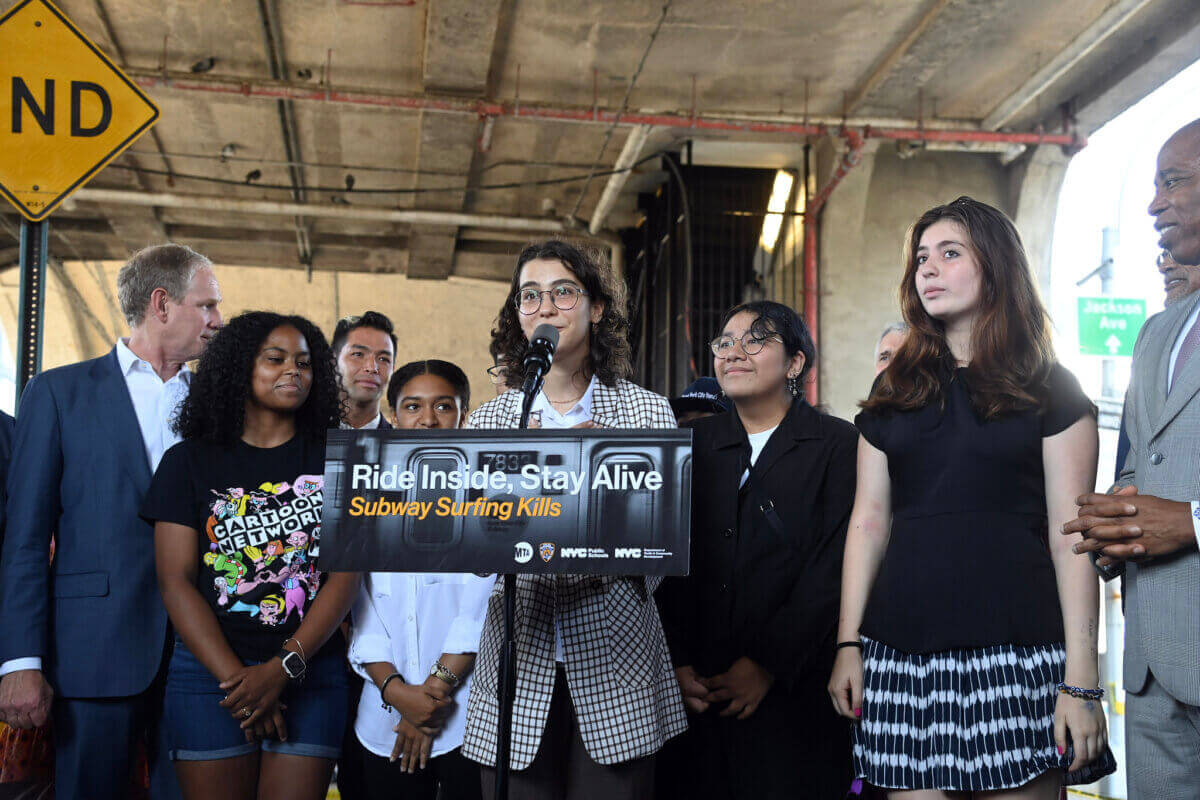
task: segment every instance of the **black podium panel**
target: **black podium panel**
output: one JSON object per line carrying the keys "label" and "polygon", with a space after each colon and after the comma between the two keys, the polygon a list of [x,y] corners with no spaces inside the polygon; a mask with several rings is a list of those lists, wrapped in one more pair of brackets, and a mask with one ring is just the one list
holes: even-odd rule
{"label": "black podium panel", "polygon": [[688,573],[691,475],[691,430],[681,429],[653,430],[561,429],[557,430],[330,431],[328,437],[319,565],[322,570],[431,572],[562,573],[680,575]]}

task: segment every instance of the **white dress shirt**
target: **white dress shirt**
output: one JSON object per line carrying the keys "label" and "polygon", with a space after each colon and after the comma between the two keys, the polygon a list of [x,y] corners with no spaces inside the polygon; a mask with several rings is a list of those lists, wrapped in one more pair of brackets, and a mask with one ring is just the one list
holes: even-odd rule
{"label": "white dress shirt", "polygon": [[382,413],[380,411],[372,421],[358,428],[356,428],[343,420],[340,424],[340,428],[346,430],[352,430],[356,429],[361,430],[372,430],[380,428],[384,418],[383,417]]}
{"label": "white dress shirt", "polygon": [[[1176,359],[1188,334],[1200,317],[1200,302],[1195,306],[1184,325],[1171,351],[1168,364],[1167,389],[1169,393],[1173,382]],[[1193,527],[1197,542],[1197,546],[1200,547],[1200,501],[1195,500],[1190,502]],[[1190,357],[1193,359],[1200,358],[1200,352],[1196,352]]]}
{"label": "white dress shirt", "polygon": [[[398,709],[384,710],[379,689],[366,673],[365,663],[391,662],[407,684],[418,685],[425,681],[433,664],[444,654],[475,653],[478,649],[489,597],[495,584],[495,576],[480,577],[473,574],[427,573],[369,573],[353,608],[351,641],[348,654],[351,667],[365,679],[355,721],[355,735],[368,751],[385,758],[391,755],[397,736],[393,728],[402,720]],[[471,678],[469,674],[454,696],[454,708],[432,745],[431,755],[436,757],[459,747],[463,740]]]}
{"label": "white dress shirt", "polygon": [[[539,392],[531,406],[531,420],[536,414],[541,428],[554,429],[570,428],[583,422],[591,420],[594,390],[598,379],[593,375],[583,394],[578,401],[569,411],[562,413],[554,408],[544,391]],[[565,661],[561,634],[556,617],[555,622],[555,657],[558,662]]]}
{"label": "white dress shirt", "polygon": [[[192,374],[185,363],[173,377],[164,382],[149,363],[136,356],[128,347],[128,339],[119,339],[116,344],[116,353],[119,367],[128,389],[137,420],[151,473],[155,471],[165,451],[180,441],[181,437],[170,428],[171,421],[188,393]],[[41,657],[24,657],[7,661],[0,665],[0,676],[16,671],[29,669],[42,670]]]}

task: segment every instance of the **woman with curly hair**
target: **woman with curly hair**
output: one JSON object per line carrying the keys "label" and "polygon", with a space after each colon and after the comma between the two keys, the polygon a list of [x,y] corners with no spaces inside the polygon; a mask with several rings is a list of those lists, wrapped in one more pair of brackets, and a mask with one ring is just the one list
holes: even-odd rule
{"label": "woman with curly hair", "polygon": [[177,635],[168,670],[164,715],[170,750],[185,798],[211,797],[216,786],[227,797],[324,798],[348,714],[343,640],[325,644],[348,611],[360,583],[357,573],[321,574],[316,565],[319,548],[326,430],[339,426],[341,410],[334,360],[324,336],[306,318],[251,311],[232,320],[209,344],[175,425],[183,440],[165,453],[144,502],[141,515],[155,524],[156,565],[163,601]]}
{"label": "woman with curly hair", "polygon": [[[631,576],[519,575],[516,590],[517,677],[510,763],[512,795],[527,798],[637,798],[653,796],[654,756],[665,741],[686,728],[685,714],[652,594],[661,579]],[[509,294],[492,335],[508,375],[520,376],[529,337],[540,324],[551,324],[560,331],[554,363],[531,409],[539,427],[674,428],[675,419],[667,399],[628,382],[630,355],[623,291],[599,253],[553,239],[524,249],[517,259]],[[498,669],[502,638],[502,600],[498,584],[490,599],[478,656],[475,687],[470,696],[463,754],[484,765],[484,797],[493,795],[498,710]],[[469,418],[468,427],[486,429],[518,427],[523,394],[515,388],[482,405]]]}

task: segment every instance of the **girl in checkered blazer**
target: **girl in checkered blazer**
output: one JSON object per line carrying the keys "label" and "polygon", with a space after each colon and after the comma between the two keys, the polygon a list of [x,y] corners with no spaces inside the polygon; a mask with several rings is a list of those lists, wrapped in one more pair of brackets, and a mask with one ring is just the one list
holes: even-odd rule
{"label": "girl in checkered blazer", "polygon": [[[519,575],[516,601],[517,681],[512,735],[510,788],[514,796],[534,798],[631,798],[652,796],[654,755],[666,740],[686,729],[685,714],[653,595],[659,579],[627,576]],[[540,324],[552,324],[559,330],[559,342],[552,369],[532,407],[531,422],[542,427],[668,428],[676,425],[668,400],[626,381],[630,359],[623,291],[599,254],[554,240],[527,247],[518,258],[509,295],[492,333],[500,364],[512,376],[521,369],[529,335]],[[493,790],[498,712],[499,664],[503,637],[501,595],[499,585],[491,596],[479,650],[475,688],[470,697],[463,753],[484,765],[483,790],[486,798]],[[469,419],[468,428],[518,428],[523,393],[512,389],[478,408]]]}

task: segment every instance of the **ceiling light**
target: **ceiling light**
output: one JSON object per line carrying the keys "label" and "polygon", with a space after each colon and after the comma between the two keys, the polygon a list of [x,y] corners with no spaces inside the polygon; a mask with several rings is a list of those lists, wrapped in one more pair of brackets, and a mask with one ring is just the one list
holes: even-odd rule
{"label": "ceiling light", "polygon": [[789,171],[779,170],[776,174],[764,221],[760,238],[760,245],[766,252],[773,252],[783,221],[783,213],[787,208],[787,203],[794,181],[794,177]]}

